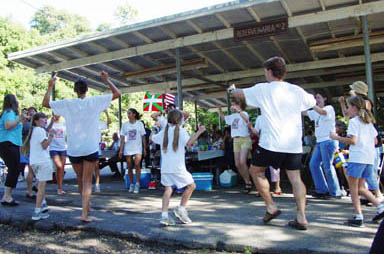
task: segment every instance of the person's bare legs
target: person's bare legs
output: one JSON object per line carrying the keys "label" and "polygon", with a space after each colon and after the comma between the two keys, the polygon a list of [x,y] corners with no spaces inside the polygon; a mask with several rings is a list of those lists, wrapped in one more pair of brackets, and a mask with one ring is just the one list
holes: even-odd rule
{"label": "person's bare legs", "polygon": [[348,176],[347,175],[349,185],[350,193],[352,201],[353,206],[355,211],[355,214],[362,214],[361,206],[360,202],[359,193],[359,178]]}
{"label": "person's bare legs", "polygon": [[134,162],[136,177],[136,183],[140,183],[141,171],[141,164],[142,154],[136,154],[135,157]]}
{"label": "person's bare legs", "polygon": [[52,158],[57,170],[56,174],[57,184],[57,193],[60,195],[65,193],[62,188],[62,186],[64,175],[64,168],[66,156],[61,156],[57,155]]}
{"label": "person's bare legs", "polygon": [[[234,155],[235,161],[235,165],[244,181],[246,184],[250,184],[250,178],[247,165],[246,162],[246,156],[248,155],[243,156],[243,151],[239,152],[235,152]],[[245,156],[245,160],[244,158]]]}
{"label": "person's bare legs", "polygon": [[77,176],[78,189],[80,196],[82,195],[83,185],[83,162],[79,163],[72,163],[72,166]]}
{"label": "person's bare legs", "polygon": [[170,186],[166,186],[165,189],[163,196],[162,203],[162,212],[168,212],[170,199],[173,191],[173,188]]}
{"label": "person's bare legs", "polygon": [[[357,178],[359,179],[358,184],[358,194],[364,197],[374,205],[377,207],[378,206],[381,204],[380,200],[370,191],[364,186],[365,180],[364,178]],[[360,201],[359,202],[360,204]]]}
{"label": "person's bare legs", "polygon": [[286,170],[287,175],[290,182],[292,186],[294,196],[296,201],[297,207],[297,214],[296,216],[297,222],[303,225],[307,225],[308,223],[305,213],[306,205],[306,188],[304,184],[301,179],[300,170]]}
{"label": "person's bare legs", "polygon": [[191,197],[192,194],[196,187],[195,183],[193,183],[187,186],[186,187],[183,193],[182,198],[180,203],[180,207],[181,206],[185,208],[186,207],[188,202]]}
{"label": "person's bare legs", "polygon": [[99,185],[100,181],[100,174],[99,161],[96,161],[95,166],[95,185]]}
{"label": "person's bare legs", "polygon": [[266,177],[265,176],[265,171],[268,167],[259,167],[252,165],[251,165],[250,169],[250,173],[258,191],[265,202],[266,206],[267,212],[271,214],[275,213],[277,209],[277,205],[274,202],[272,196],[270,192],[270,185]]}
{"label": "person's bare legs", "polygon": [[27,191],[29,196],[32,196],[33,194],[32,188],[34,175],[33,170],[30,166],[31,165],[27,164],[28,168],[28,172],[26,180],[27,187]]}
{"label": "person's bare legs", "polygon": [[85,222],[89,222],[90,220],[88,217],[88,213],[90,209],[90,200],[92,192],[92,176],[95,170],[96,164],[99,162],[95,161],[88,161],[84,160],[83,163],[83,176],[82,181],[83,179],[82,198],[82,213],[81,220]]}
{"label": "person's bare legs", "polygon": [[133,184],[133,160],[132,156],[126,156],[126,158],[128,169],[128,176],[131,184]]}
{"label": "person's bare legs", "polygon": [[2,196],[2,201],[10,202],[12,199],[12,194],[13,188],[5,186],[4,191],[3,198]]}
{"label": "person's bare legs", "polygon": [[46,185],[46,181],[39,181],[38,184],[38,192],[36,198],[36,208],[41,208],[42,202],[44,200],[45,196]]}

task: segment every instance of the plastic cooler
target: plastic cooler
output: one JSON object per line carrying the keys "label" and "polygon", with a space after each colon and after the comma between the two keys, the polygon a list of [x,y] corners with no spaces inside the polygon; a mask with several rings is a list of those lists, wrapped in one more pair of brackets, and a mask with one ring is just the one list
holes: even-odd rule
{"label": "plastic cooler", "polygon": [[192,173],[192,175],[196,185],[196,190],[203,190],[207,191],[208,190],[212,190],[213,178],[213,174],[209,172],[205,173]]}
{"label": "plastic cooler", "polygon": [[[140,183],[140,187],[143,188],[148,188],[149,184],[151,181],[151,173],[150,169],[144,168],[142,169],[141,170]],[[125,184],[127,189],[129,189],[131,184],[128,175],[128,170],[126,170],[125,179]],[[136,177],[135,170],[133,170],[133,184],[137,183],[136,182]]]}
{"label": "plastic cooler", "polygon": [[226,170],[220,175],[219,180],[220,178],[220,186],[223,187],[232,187],[236,185],[237,183],[237,174],[232,170]]}

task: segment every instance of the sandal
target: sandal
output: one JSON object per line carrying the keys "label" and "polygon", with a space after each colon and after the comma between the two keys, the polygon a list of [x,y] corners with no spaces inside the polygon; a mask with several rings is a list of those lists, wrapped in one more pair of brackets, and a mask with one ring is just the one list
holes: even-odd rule
{"label": "sandal", "polygon": [[12,199],[11,201],[7,201],[3,200],[1,203],[1,205],[6,206],[18,206],[19,204],[16,200]]}
{"label": "sandal", "polygon": [[288,222],[288,226],[298,230],[307,230],[307,225],[301,224],[297,221],[297,219],[293,220],[292,220]]}
{"label": "sandal", "polygon": [[279,210],[277,210],[273,213],[272,214],[267,211],[263,219],[263,222],[266,223],[267,223],[273,219],[277,217],[281,214],[281,211]]}
{"label": "sandal", "polygon": [[251,184],[246,184],[244,188],[245,192],[243,193],[248,194],[252,191],[252,184],[250,183]]}

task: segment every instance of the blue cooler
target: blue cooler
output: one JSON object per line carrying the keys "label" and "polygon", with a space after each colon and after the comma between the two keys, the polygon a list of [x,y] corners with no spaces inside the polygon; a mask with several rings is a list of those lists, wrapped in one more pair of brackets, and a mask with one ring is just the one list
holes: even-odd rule
{"label": "blue cooler", "polygon": [[[151,173],[150,169],[142,168],[144,169],[141,169],[140,183],[140,187],[143,188],[148,188],[149,184],[151,181]],[[129,170],[126,170],[125,179],[125,184],[127,189],[129,189],[131,184],[129,180],[128,171]],[[136,177],[135,170],[133,170],[133,184],[137,183],[136,182]]]}
{"label": "blue cooler", "polygon": [[203,190],[207,191],[208,190],[212,190],[213,178],[213,174],[209,172],[205,173],[192,173],[192,175],[196,185],[196,190]]}

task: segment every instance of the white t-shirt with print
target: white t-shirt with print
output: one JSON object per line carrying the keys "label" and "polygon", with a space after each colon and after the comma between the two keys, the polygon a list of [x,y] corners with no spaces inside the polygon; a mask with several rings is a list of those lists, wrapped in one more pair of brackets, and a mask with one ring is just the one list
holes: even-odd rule
{"label": "white t-shirt with print", "polygon": [[45,163],[50,163],[51,159],[49,153],[49,148],[43,149],[41,142],[42,143],[46,138],[47,140],[47,132],[43,128],[36,126],[37,127],[33,127],[33,129],[30,141],[30,164]]}
{"label": "white t-shirt with print", "polygon": [[112,100],[112,94],[108,94],[91,97],[67,99],[58,101],[50,101],[50,106],[55,114],[63,116],[65,120],[66,124],[68,150],[67,152],[69,156],[77,157],[90,155],[98,151],[100,139],[99,120],[101,113],[108,108]]}
{"label": "white t-shirt with print", "polygon": [[63,151],[67,150],[67,146],[65,138],[66,138],[66,128],[65,123],[61,122],[55,123],[52,126],[52,128],[55,132],[54,136],[51,143],[50,142],[49,150],[52,151]]}
{"label": "white t-shirt with print", "polygon": [[[246,137],[250,135],[249,132],[247,124],[244,120],[239,113],[234,113],[236,114],[233,114],[225,116],[225,122],[226,124],[231,126],[231,136],[234,137]],[[244,113],[249,120],[249,118],[248,113],[244,111],[242,111],[243,115]]]}
{"label": "white t-shirt with print", "polygon": [[142,154],[142,136],[145,136],[145,131],[143,123],[141,121],[137,121],[133,124],[132,124],[128,121],[123,124],[123,125],[120,132],[120,135],[125,137],[124,154],[125,156],[130,155],[138,154]]}
{"label": "white t-shirt with print", "polygon": [[330,104],[322,108],[326,111],[326,115],[322,115],[318,113],[314,110],[310,110],[306,113],[310,119],[311,120],[315,122],[315,131],[316,141],[317,143],[325,141],[330,140],[330,132],[335,132],[335,113],[334,109]]}
{"label": "white t-shirt with print", "polygon": [[186,130],[184,128],[180,127],[179,133],[178,148],[176,152],[173,149],[173,139],[174,135],[175,127],[170,125],[168,131],[168,144],[166,153],[164,153],[162,145],[164,137],[165,129],[162,130],[157,134],[152,137],[152,141],[156,144],[159,144],[161,147],[161,154],[162,162],[161,173],[180,173],[186,171],[185,158],[185,147],[190,137]]}
{"label": "white t-shirt with print", "polygon": [[262,148],[270,151],[286,153],[302,153],[302,123],[301,112],[313,107],[316,103],[314,96],[306,92],[298,86],[282,81],[274,81],[269,83],[260,83],[249,88],[243,89],[246,101],[249,106],[257,107],[261,109],[261,113],[265,118],[263,132],[263,138],[259,144]]}
{"label": "white t-shirt with print", "polygon": [[366,164],[374,164],[375,156],[375,138],[378,134],[373,124],[366,124],[362,122],[358,116],[357,116],[349,120],[348,128],[347,133],[348,136],[357,136],[357,145],[350,145],[349,150],[349,157],[348,162],[352,162]]}

